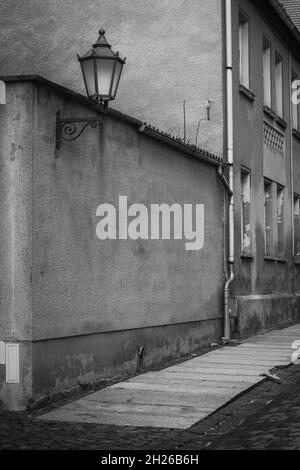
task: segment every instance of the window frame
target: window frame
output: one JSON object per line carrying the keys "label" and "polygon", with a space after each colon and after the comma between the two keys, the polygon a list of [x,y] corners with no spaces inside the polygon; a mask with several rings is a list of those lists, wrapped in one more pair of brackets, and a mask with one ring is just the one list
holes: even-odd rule
{"label": "window frame", "polygon": [[[296,193],[294,193],[293,198],[293,214],[294,234],[294,238],[293,255],[299,259],[300,259],[300,194]],[[295,202],[297,202],[297,211],[295,208]]]}
{"label": "window frame", "polygon": [[[283,64],[283,59],[281,54],[276,50],[275,53],[275,60],[274,58],[275,66],[274,70],[275,90],[275,110],[277,115],[282,119],[284,119],[284,84],[283,69],[284,71]],[[278,78],[277,71],[280,70],[280,79],[280,83],[278,83]],[[280,63],[280,69],[278,67]]]}
{"label": "window frame", "polygon": [[[264,253],[265,257],[274,256],[274,224],[273,209],[274,205],[273,196],[273,186],[274,182],[267,178],[263,178],[264,184],[264,249]],[[269,188],[269,208],[268,215],[269,213],[268,221],[271,223],[268,227],[268,233],[267,231],[267,227],[266,206],[267,202],[266,197],[266,189],[267,185]]]}
{"label": "window frame", "polygon": [[[242,165],[240,174],[241,178],[241,239],[241,254],[250,256],[252,253],[252,235],[251,212],[251,170],[250,170]],[[249,241],[249,245],[245,247],[245,239],[248,235]],[[245,205],[246,201],[249,204],[247,212],[245,209]],[[245,185],[243,185],[243,178],[246,177]],[[244,200],[244,191],[246,194],[247,199]],[[246,225],[249,225],[249,230],[246,229]]]}
{"label": "window frame", "polygon": [[293,103],[292,98],[294,90],[293,87],[294,82],[298,81],[300,80],[296,72],[292,69],[291,72],[291,79],[292,77],[291,84],[291,97],[292,117],[292,129],[298,131],[299,133],[300,129],[300,105],[298,104]]}
{"label": "window frame", "polygon": [[[250,23],[249,16],[241,9],[239,9],[239,18],[238,16],[239,31],[239,83],[248,90],[250,90]],[[242,35],[246,30],[246,43],[245,47],[241,47],[242,45]],[[246,57],[242,60],[244,56],[246,50]],[[242,27],[246,27],[246,29],[242,29]]]}
{"label": "window frame", "polygon": [[[272,96],[272,50],[271,43],[264,35],[263,40],[263,104],[271,109],[272,109],[272,101],[273,103]],[[267,50],[269,54],[268,61],[269,61],[268,66],[268,91],[268,99],[266,99],[266,75],[265,73],[266,71],[265,54]]]}
{"label": "window frame", "polygon": [[[278,258],[283,258],[285,254],[285,188],[283,185],[276,183],[276,197],[277,195],[276,202],[276,247],[275,251]],[[282,195],[281,212],[279,215],[279,193],[283,194]],[[281,217],[281,222],[279,222],[279,217]]]}

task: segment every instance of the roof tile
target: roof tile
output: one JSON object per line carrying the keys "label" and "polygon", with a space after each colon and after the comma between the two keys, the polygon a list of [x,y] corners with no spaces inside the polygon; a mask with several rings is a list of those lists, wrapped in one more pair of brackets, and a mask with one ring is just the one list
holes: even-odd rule
{"label": "roof tile", "polygon": [[299,31],[300,31],[300,0],[280,0],[280,4],[281,4],[292,21]]}

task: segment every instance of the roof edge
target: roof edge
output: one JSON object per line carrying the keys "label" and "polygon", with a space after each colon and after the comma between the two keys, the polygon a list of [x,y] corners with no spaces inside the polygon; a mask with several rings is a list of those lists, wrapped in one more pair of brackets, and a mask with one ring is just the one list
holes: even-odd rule
{"label": "roof edge", "polygon": [[274,8],[278,13],[281,18],[287,26],[288,26],[295,38],[299,43],[300,45],[300,32],[290,16],[284,7],[283,4],[281,4],[279,0],[269,0],[269,2]]}
{"label": "roof edge", "polygon": [[[186,143],[181,139],[174,136],[137,119],[112,108],[108,108],[108,114],[135,127],[139,133],[143,133],[185,153],[198,159],[215,166],[223,165],[227,165],[223,158],[195,146]],[[36,74],[32,75],[14,75],[0,76],[0,79],[6,83],[19,82],[35,82],[60,92],[71,97],[77,101],[87,106],[91,109],[95,111],[97,110],[96,106],[90,99],[83,95],[57,83]]]}

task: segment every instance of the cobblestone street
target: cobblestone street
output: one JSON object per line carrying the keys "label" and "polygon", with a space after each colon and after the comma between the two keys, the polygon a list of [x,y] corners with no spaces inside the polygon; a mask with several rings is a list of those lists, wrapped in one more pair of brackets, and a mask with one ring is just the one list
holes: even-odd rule
{"label": "cobblestone street", "polygon": [[236,399],[204,420],[183,431],[174,429],[144,428],[93,424],[52,422],[41,421],[36,419],[42,410],[29,413],[15,413],[1,412],[0,417],[0,449],[83,449],[110,450],[124,449],[171,450],[234,449],[300,449],[300,366],[291,366],[276,373],[285,381],[280,384],[267,380]]}

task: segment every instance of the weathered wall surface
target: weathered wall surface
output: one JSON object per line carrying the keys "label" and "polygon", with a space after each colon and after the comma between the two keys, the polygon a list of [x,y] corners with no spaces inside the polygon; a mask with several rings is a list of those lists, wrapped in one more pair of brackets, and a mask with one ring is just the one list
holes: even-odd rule
{"label": "weathered wall surface", "polygon": [[[300,195],[300,139],[299,135],[294,135],[293,138],[293,153],[294,175],[294,193]],[[299,81],[300,77],[300,64],[293,56],[292,59],[292,68],[293,72],[297,75]],[[298,121],[299,128],[300,130],[300,126]]]}
{"label": "weathered wall surface", "polygon": [[292,323],[300,321],[300,299],[299,295],[287,294],[279,294],[255,295],[237,296],[237,312],[239,320],[238,323],[238,332],[239,338],[244,338],[252,336],[260,332],[261,328],[265,329],[274,328],[274,325],[286,326]]}
{"label": "weathered wall surface", "polygon": [[[216,167],[195,159],[151,137],[139,133],[135,123],[109,115],[105,116],[102,129],[87,129],[76,142],[62,142],[60,149],[56,150],[56,113],[59,109],[64,117],[90,116],[95,113],[91,107],[52,87],[38,82],[7,82],[7,104],[2,107],[1,150],[1,215],[3,224],[0,253],[2,265],[0,300],[1,340],[20,343],[20,384],[5,384],[4,367],[0,368],[0,400],[11,409],[22,409],[32,396],[36,397],[76,385],[80,380],[91,381],[119,373],[136,371],[138,366],[137,348],[143,346],[145,350],[142,367],[148,367],[165,359],[192,351],[221,336],[221,292],[223,281],[223,190],[217,177]],[[99,240],[96,236],[96,208],[103,203],[111,203],[117,207],[119,195],[128,196],[128,204],[141,203],[150,209],[150,204],[205,204],[204,246],[201,251],[185,251],[185,240]]]}
{"label": "weathered wall surface", "polygon": [[15,410],[24,407],[32,392],[32,380],[31,369],[32,365],[31,350],[32,328],[32,300],[31,271],[32,264],[31,247],[32,221],[31,217],[32,205],[32,88],[31,83],[23,84],[11,84],[7,97],[7,105],[0,105],[0,218],[1,222],[0,239],[0,340],[8,342],[18,342],[20,347],[20,384],[6,384],[5,365],[0,365],[0,407],[3,402],[8,409]]}
{"label": "weathered wall surface", "polygon": [[15,342],[19,343],[19,358],[20,366],[19,383],[6,383],[5,365],[0,365],[0,409],[7,409],[11,411],[17,411],[25,409],[29,401],[33,395],[32,381],[33,377],[32,372],[32,368],[33,364],[32,359],[32,341],[17,341],[15,338]]}
{"label": "weathered wall surface", "polygon": [[83,54],[97,38],[99,28],[104,27],[107,32],[107,37],[115,50],[119,50],[127,59],[115,106],[120,110],[163,129],[183,137],[183,119],[182,102],[186,100],[188,137],[194,143],[198,121],[206,116],[205,101],[212,100],[211,121],[201,123],[198,141],[205,149],[219,154],[223,153],[223,139],[222,120],[223,110],[222,75],[222,29],[221,0],[89,0],[13,0],[0,3],[1,50],[0,54],[1,74],[39,74],[73,89],[83,91],[83,82],[76,54]]}
{"label": "weathered wall surface", "polygon": [[294,170],[294,192],[298,195],[300,195],[300,139],[297,137],[293,137],[293,150]]}
{"label": "weathered wall surface", "polygon": [[31,316],[32,312],[31,293],[31,237],[32,151],[32,88],[31,83],[25,84],[11,84],[7,97],[7,105],[0,105],[0,218],[1,222],[0,241],[0,262],[1,266],[0,279],[0,323],[1,339],[12,340],[26,340],[31,339]]}
{"label": "weathered wall surface", "polygon": [[[138,134],[137,130],[128,124],[109,116],[105,117],[103,130],[88,129],[76,142],[63,142],[59,151],[55,152],[55,112],[61,108],[63,116],[90,115],[91,109],[72,103],[70,98],[35,84],[35,142],[33,164],[33,334],[34,340],[179,323],[217,318],[220,314],[223,271],[222,190],[214,167],[200,162],[149,137]],[[99,240],[96,236],[96,226],[100,219],[96,217],[96,208],[103,203],[111,203],[117,207],[120,194],[128,197],[128,205],[142,202],[148,209],[154,203],[205,204],[205,217],[204,248],[200,251],[185,251],[184,240]]]}
{"label": "weathered wall surface", "polygon": [[[75,388],[79,385],[93,384],[99,380],[120,379],[142,370],[147,370],[155,365],[162,364],[167,360],[178,358],[204,347],[208,347],[212,340],[222,336],[222,318],[212,320],[155,327],[96,334],[33,342],[33,376],[32,393],[35,400]],[[144,347],[142,359],[137,354],[137,350]]]}

